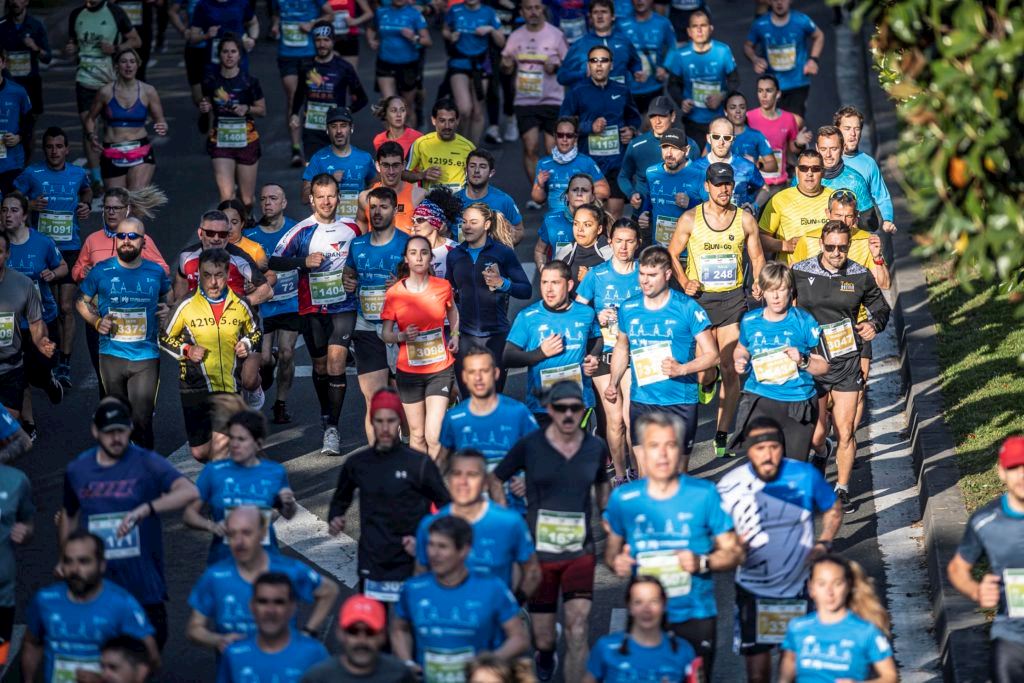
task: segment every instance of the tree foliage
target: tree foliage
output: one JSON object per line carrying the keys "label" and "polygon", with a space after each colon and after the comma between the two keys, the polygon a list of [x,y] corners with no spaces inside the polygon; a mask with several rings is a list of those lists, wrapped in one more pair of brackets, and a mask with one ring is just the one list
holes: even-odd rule
{"label": "tree foliage", "polygon": [[1000,283],[1019,300],[1024,292],[1024,4],[1018,0],[983,2],[976,0],[855,0],[851,16],[854,27],[873,27],[872,50],[881,85],[897,103],[897,113],[903,123],[897,159],[902,184],[921,229],[918,239],[926,255],[948,256],[955,264],[962,283],[978,279]]}

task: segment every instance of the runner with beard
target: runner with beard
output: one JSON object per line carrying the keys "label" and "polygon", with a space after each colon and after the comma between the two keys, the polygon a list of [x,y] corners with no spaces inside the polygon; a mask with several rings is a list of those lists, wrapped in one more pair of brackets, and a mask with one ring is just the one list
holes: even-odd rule
{"label": "runner with beard", "polygon": [[419,182],[426,191],[437,185],[443,186],[455,192],[462,188],[466,179],[466,155],[476,147],[474,143],[457,133],[460,118],[459,111],[454,101],[448,98],[442,98],[435,103],[432,110],[431,121],[435,130],[416,139],[412,145],[403,179],[412,182]]}
{"label": "runner with beard", "polygon": [[440,472],[428,455],[410,449],[401,442],[401,425],[404,415],[400,398],[389,390],[380,390],[373,396],[368,410],[373,426],[373,444],[357,451],[345,460],[340,471],[336,490],[331,500],[328,517],[330,534],[336,536],[345,530],[347,512],[358,489],[360,529],[358,564],[361,592],[367,596],[390,604],[398,601],[403,582],[413,575],[415,533],[420,520],[429,514],[430,504],[441,507],[451,501]]}
{"label": "runner with beard", "polygon": [[633,198],[640,197],[639,205],[632,204],[640,212],[638,222],[645,235],[644,243],[668,246],[671,242],[679,219],[689,207],[696,205],[700,200],[701,179],[685,172],[688,166],[689,140],[682,129],[674,128],[664,131],[659,140],[662,161],[647,168],[644,174],[645,178],[638,186]]}
{"label": "runner with beard", "polygon": [[334,107],[326,113],[327,132],[331,141],[330,146],[321,149],[314,154],[303,172],[302,203],[309,204],[311,180],[321,174],[328,174],[336,181],[338,188],[338,205],[336,209],[336,219],[355,222],[358,211],[358,197],[377,177],[373,158],[366,152],[351,145],[351,138],[354,131],[352,114],[346,107]]}
{"label": "runner with beard", "polygon": [[394,220],[395,227],[410,235],[412,231],[412,215],[416,207],[420,204],[427,193],[419,184],[402,180],[405,167],[405,158],[401,143],[389,140],[380,144],[376,151],[376,167],[380,179],[368,189],[359,194],[356,221],[363,233],[369,232],[369,213],[368,196],[370,191],[379,187],[385,187],[394,191],[397,198]]}

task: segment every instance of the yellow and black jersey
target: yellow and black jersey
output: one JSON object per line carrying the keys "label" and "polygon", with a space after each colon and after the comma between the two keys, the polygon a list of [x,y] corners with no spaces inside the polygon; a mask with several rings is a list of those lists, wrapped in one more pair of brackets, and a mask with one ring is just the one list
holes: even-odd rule
{"label": "yellow and black jersey", "polygon": [[[798,187],[790,187],[776,194],[767,202],[759,222],[760,230],[774,238],[784,241],[795,238],[800,238],[800,242],[805,242],[812,231],[823,226],[827,221],[827,210],[832,191],[825,187],[818,195],[811,197],[802,193]],[[788,265],[793,265],[801,260],[795,254],[779,254],[776,259]]]}

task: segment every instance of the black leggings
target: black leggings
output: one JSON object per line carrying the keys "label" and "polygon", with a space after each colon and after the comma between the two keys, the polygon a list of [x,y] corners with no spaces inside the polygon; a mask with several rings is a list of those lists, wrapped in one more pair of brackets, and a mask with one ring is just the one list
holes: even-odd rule
{"label": "black leggings", "polygon": [[[492,125],[500,125],[500,114],[504,114],[506,118],[514,117],[514,104],[515,90],[514,83],[515,73],[508,74],[499,68],[496,73],[488,82],[486,97],[486,103],[488,123]],[[501,62],[500,49],[494,48],[491,54],[492,63],[497,64]]]}
{"label": "black leggings", "polygon": [[749,421],[757,417],[767,417],[776,421],[782,428],[785,441],[785,457],[806,462],[810,451],[810,446],[818,416],[818,402],[815,397],[801,402],[782,402],[745,392],[741,396],[740,405],[737,410],[736,435],[741,435]]}
{"label": "black leggings", "polygon": [[992,641],[991,672],[993,683],[1018,683],[1024,680],[1024,644],[1004,639],[998,638]]}
{"label": "black leggings", "polygon": [[717,642],[717,617],[712,617],[697,619],[692,619],[682,622],[669,624],[669,630],[688,641],[698,655],[703,661],[704,681],[713,681],[713,667]]}
{"label": "black leggings", "polygon": [[106,394],[127,400],[132,409],[132,419],[133,423],[132,440],[143,448],[152,449],[154,442],[152,418],[159,382],[159,359],[132,361],[109,355],[101,355],[99,359],[100,378]]}

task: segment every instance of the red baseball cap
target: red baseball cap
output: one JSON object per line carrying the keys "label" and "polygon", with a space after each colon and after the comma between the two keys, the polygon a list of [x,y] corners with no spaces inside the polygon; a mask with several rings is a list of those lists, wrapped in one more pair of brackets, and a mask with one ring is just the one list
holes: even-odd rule
{"label": "red baseball cap", "polygon": [[1009,469],[1024,465],[1024,436],[1013,436],[1006,439],[1001,446],[999,453],[999,465],[1006,469]]}
{"label": "red baseball cap", "polygon": [[401,400],[397,394],[387,389],[381,389],[372,397],[370,407],[370,415],[372,419],[376,412],[383,409],[391,410],[397,414],[400,419],[405,419],[404,411]]}
{"label": "red baseball cap", "polygon": [[344,602],[339,613],[339,624],[342,629],[346,629],[358,623],[363,623],[375,632],[382,632],[386,625],[386,611],[382,603],[362,595],[353,595]]}

